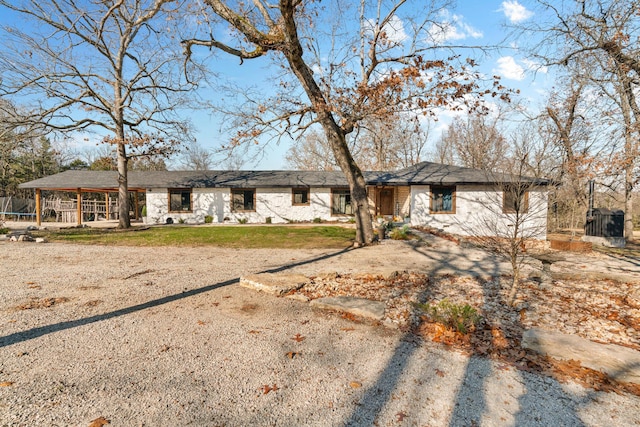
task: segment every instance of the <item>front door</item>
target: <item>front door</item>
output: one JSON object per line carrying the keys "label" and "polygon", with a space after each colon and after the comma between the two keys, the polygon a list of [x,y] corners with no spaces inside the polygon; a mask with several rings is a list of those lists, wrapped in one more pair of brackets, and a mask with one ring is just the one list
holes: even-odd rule
{"label": "front door", "polygon": [[394,199],[394,195],[393,188],[383,188],[378,190],[378,214],[384,216],[393,215],[394,213],[393,209]]}

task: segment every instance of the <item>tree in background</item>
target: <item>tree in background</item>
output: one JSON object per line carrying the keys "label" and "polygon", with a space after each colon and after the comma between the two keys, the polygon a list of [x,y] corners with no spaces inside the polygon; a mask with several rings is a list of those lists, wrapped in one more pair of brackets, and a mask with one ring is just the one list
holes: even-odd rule
{"label": "tree in background", "polygon": [[331,150],[331,147],[327,144],[326,139],[323,134],[315,130],[310,130],[295,143],[288,151],[285,158],[290,168],[301,170],[320,170],[329,171],[338,170],[339,167]]}
{"label": "tree in background", "polygon": [[443,29],[437,25],[439,14],[449,2],[412,3],[404,0],[390,2],[361,0],[358,4],[342,2],[323,3],[299,0],[280,0],[274,4],[258,0],[247,4],[221,0],[203,0],[207,8],[201,13],[204,18],[209,11],[222,20],[224,25],[216,26],[213,18],[206,34],[183,41],[188,57],[196,46],[212,48],[245,60],[269,55],[279,69],[279,93],[273,97],[259,95],[253,100],[245,88],[239,91],[246,100],[237,110],[228,112],[235,113],[237,130],[233,143],[255,142],[264,133],[280,136],[299,135],[316,126],[321,128],[326,142],[349,184],[357,228],[356,243],[369,245],[374,239],[364,178],[349,146],[348,136],[359,129],[365,121],[391,119],[404,112],[430,114],[435,108],[452,107],[481,108],[479,99],[471,94],[497,94],[504,89],[495,81],[495,90],[479,90],[479,76],[474,70],[475,63],[472,59],[459,61],[448,53],[440,55],[442,46],[436,42]]}
{"label": "tree in background", "polygon": [[552,158],[557,159],[557,163],[548,176],[560,185],[550,194],[553,217],[556,227],[572,229],[572,233],[584,223],[588,206],[588,181],[596,178],[597,171],[602,169],[603,150],[607,147],[609,138],[598,138],[606,134],[607,123],[603,123],[601,109],[603,102],[593,102],[598,98],[588,76],[591,72],[585,72],[582,67],[573,67],[564,74],[562,81],[549,95],[544,109],[538,118],[541,133],[553,145]]}
{"label": "tree in background", "polygon": [[[610,123],[612,140],[621,142],[607,161],[610,171],[616,171],[623,177],[625,197],[625,238],[633,241],[633,190],[637,184],[636,173],[640,151],[638,144],[640,140],[640,110],[637,99],[637,93],[640,82],[640,46],[637,36],[640,30],[640,1],[632,0],[627,2],[598,0],[560,3],[538,0],[543,9],[550,12],[551,18],[545,22],[540,21],[524,29],[528,34],[535,33],[542,35],[541,42],[531,49],[535,56],[549,65],[572,67],[576,64],[590,64],[586,78],[597,88],[601,95],[598,100],[602,120]],[[605,102],[608,96],[613,102]]]}
{"label": "tree in background", "polygon": [[212,168],[213,160],[213,153],[207,150],[196,142],[192,142],[192,143],[184,147],[180,160],[180,166],[189,170],[209,170]]}
{"label": "tree in background", "polygon": [[[362,123],[357,132],[347,138],[347,142],[354,158],[358,165],[364,170],[398,170],[419,163],[424,155],[425,148],[428,143],[428,127],[426,132],[412,120],[404,120],[398,116],[397,120],[386,122],[376,121],[372,123],[366,122]],[[287,163],[291,168],[303,170],[339,170],[339,167],[323,134],[311,129],[298,142],[291,146],[286,156]]]}
{"label": "tree in background", "polygon": [[509,147],[500,130],[500,116],[482,115],[468,115],[464,117],[457,117],[443,134],[437,143],[435,157],[440,163],[456,165],[489,171],[497,171],[503,168],[501,163],[509,153]]}
{"label": "tree in background", "polygon": [[76,2],[72,0],[32,0],[12,1],[0,0],[0,13],[15,13],[19,19],[25,18],[3,32],[0,66],[3,77],[0,94],[6,100],[17,99],[31,103],[30,108],[21,114],[15,125],[37,124],[49,132],[98,131],[106,134],[105,141],[116,148],[119,192],[119,228],[130,227],[127,177],[128,163],[131,155],[167,155],[175,151],[177,141],[190,136],[189,122],[179,116],[180,109],[193,106],[193,98],[188,96],[198,78],[196,69],[191,70],[191,81],[187,81],[182,73],[183,58],[178,41],[181,25],[175,22],[183,2],[164,0],[126,0],[115,2]]}
{"label": "tree in background", "polygon": [[23,190],[18,189],[18,185],[25,181],[37,179],[50,174],[56,173],[60,170],[61,162],[60,153],[54,149],[49,139],[44,136],[42,130],[35,127],[17,126],[12,123],[19,110],[9,102],[0,100],[0,197],[15,196],[22,198],[29,198]]}

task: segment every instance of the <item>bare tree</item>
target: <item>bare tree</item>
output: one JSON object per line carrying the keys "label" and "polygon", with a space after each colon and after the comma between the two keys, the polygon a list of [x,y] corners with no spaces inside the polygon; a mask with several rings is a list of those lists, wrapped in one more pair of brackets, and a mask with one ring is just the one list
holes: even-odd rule
{"label": "bare tree", "polygon": [[353,146],[354,156],[361,167],[371,170],[393,170],[407,167],[420,162],[426,145],[428,141],[428,126],[424,130],[417,119],[410,119],[401,115],[394,115],[381,120],[365,120],[361,123],[359,131],[353,137]]}
{"label": "bare tree", "polygon": [[486,213],[477,217],[461,226],[480,246],[504,256],[510,264],[512,271],[512,279],[508,291],[507,301],[511,306],[515,302],[528,245],[533,240],[540,240],[546,236],[547,198],[547,179],[534,175],[538,169],[535,158],[544,158],[549,153],[544,153],[545,147],[538,146],[535,141],[517,131],[509,142],[514,148],[510,158],[503,164],[504,172],[486,171],[487,177],[496,184],[494,191],[488,191],[480,203]]}
{"label": "bare tree", "polygon": [[213,156],[212,152],[195,142],[193,142],[184,148],[180,160],[180,165],[185,168],[191,170],[210,170],[213,163]]}
{"label": "bare tree", "polygon": [[437,151],[436,156],[441,159],[451,161],[456,165],[490,171],[499,170],[503,159],[507,156],[509,148],[499,128],[500,116],[478,115],[470,115],[463,118],[459,117],[455,119],[444,133],[436,146]]}
{"label": "bare tree", "polygon": [[178,110],[192,105],[193,99],[186,96],[193,87],[182,75],[182,55],[177,39],[180,26],[175,24],[182,1],[158,0],[137,0],[77,2],[72,0],[36,0],[12,1],[0,0],[0,8],[15,12],[30,24],[18,24],[5,30],[0,65],[3,77],[0,94],[4,99],[25,99],[33,102],[29,112],[22,117],[23,123],[37,123],[54,132],[97,131],[116,147],[119,193],[119,227],[126,228],[130,226],[127,178],[127,164],[131,156],[167,155],[173,152],[177,141],[190,135],[188,121],[178,116]]}
{"label": "bare tree", "polygon": [[15,119],[22,113],[14,104],[0,99],[0,196],[11,196],[30,197],[22,190],[18,189],[18,185],[22,182],[39,178],[59,171],[61,162],[60,153],[54,147],[51,141],[44,136],[45,132],[41,127],[15,123]]}
{"label": "bare tree", "polygon": [[[410,166],[421,161],[426,146],[428,142],[428,129],[424,130],[414,120],[404,120],[399,117],[395,120],[369,122],[364,120],[357,132],[348,136],[347,141],[350,150],[357,164],[364,170],[394,170]],[[311,130],[289,149],[286,158],[288,162],[292,167],[304,170],[338,170],[339,167],[323,134],[315,130]]]}
{"label": "bare tree", "polygon": [[624,177],[625,187],[625,235],[628,240],[633,240],[633,214],[632,191],[637,183],[635,171],[639,159],[640,111],[636,97],[640,79],[640,45],[636,36],[640,30],[640,1],[636,0],[625,2],[619,1],[591,0],[558,3],[540,0],[538,4],[551,13],[551,20],[526,29],[543,35],[541,43],[533,49],[538,57],[550,64],[565,66],[571,66],[577,62],[593,64],[597,69],[591,68],[590,78],[617,103],[617,111],[607,109],[608,103],[602,110],[602,116],[607,119],[617,115],[618,119],[613,119],[622,129],[623,143],[618,155],[607,161],[617,164]]}
{"label": "bare tree", "polygon": [[588,199],[587,182],[596,177],[597,167],[603,155],[602,150],[609,145],[598,141],[608,141],[610,138],[599,138],[608,126],[602,119],[602,109],[604,104],[596,92],[600,92],[588,76],[594,77],[593,72],[585,72],[584,64],[575,64],[578,66],[568,68],[557,89],[550,93],[543,111],[539,117],[540,131],[553,146],[550,153],[557,161],[557,166],[547,175],[560,184],[550,195],[553,201],[553,210],[557,225],[574,230],[584,222]]}
{"label": "bare tree", "polygon": [[[420,14],[405,0],[390,2],[361,0],[358,4],[339,2],[329,4],[300,0],[280,0],[274,4],[259,0],[247,4],[221,0],[203,0],[210,10],[232,28],[233,38],[228,43],[228,30],[214,26],[206,36],[185,40],[184,45],[188,56],[197,45],[214,48],[244,60],[257,58],[270,54],[280,69],[280,95],[270,99],[264,95],[253,99],[248,96],[236,115],[239,119],[235,143],[254,141],[261,135],[271,132],[281,136],[303,132],[315,125],[320,125],[336,162],[345,175],[351,192],[357,228],[356,243],[369,245],[374,239],[364,179],[360,168],[350,150],[347,137],[359,128],[365,119],[384,119],[403,112],[432,113],[435,107],[480,108],[478,99],[467,95],[479,92],[496,95],[504,89],[495,81],[495,91],[479,90],[474,60],[456,62],[449,51],[438,58],[439,46],[433,43],[438,14],[448,2],[419,3]],[[357,22],[346,22],[351,16],[357,16]],[[327,27],[329,34],[322,33]]]}
{"label": "bare tree", "polygon": [[292,168],[303,170],[323,170],[330,171],[340,169],[336,163],[332,152],[326,141],[324,135],[314,130],[308,132],[287,151],[286,158],[287,162]]}

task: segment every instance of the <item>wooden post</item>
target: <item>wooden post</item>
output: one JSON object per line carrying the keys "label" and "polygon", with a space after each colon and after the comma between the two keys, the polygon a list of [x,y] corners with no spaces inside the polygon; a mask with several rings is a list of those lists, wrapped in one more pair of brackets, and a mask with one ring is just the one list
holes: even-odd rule
{"label": "wooden post", "polygon": [[77,225],[82,225],[82,197],[81,188],[77,188],[77,211],[76,213],[77,217]]}
{"label": "wooden post", "polygon": [[135,212],[134,217],[137,221],[139,218],[139,209],[138,194],[137,190],[135,191],[134,192],[134,206]]}
{"label": "wooden post", "polygon": [[35,201],[36,207],[36,221],[38,226],[42,225],[41,224],[41,189],[37,188],[36,189],[36,197]]}
{"label": "wooden post", "polygon": [[106,220],[108,221],[110,218],[109,199],[109,192],[106,192],[105,195],[106,206],[105,209]]}

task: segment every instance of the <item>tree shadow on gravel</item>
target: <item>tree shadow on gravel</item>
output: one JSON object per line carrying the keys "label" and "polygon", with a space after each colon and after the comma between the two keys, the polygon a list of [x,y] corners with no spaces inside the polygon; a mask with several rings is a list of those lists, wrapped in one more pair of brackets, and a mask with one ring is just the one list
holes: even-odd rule
{"label": "tree shadow on gravel", "polygon": [[[505,271],[500,268],[500,258],[489,254],[470,266],[473,271],[491,266],[490,259],[494,258],[493,273],[484,275],[494,280],[478,279],[482,285],[483,306],[486,316],[484,324],[472,333],[470,341],[462,349],[471,355],[457,393],[454,409],[450,421],[450,426],[480,425],[487,410],[488,398],[486,390],[489,380],[501,376],[496,367],[501,370],[517,370],[522,389],[517,396],[511,396],[517,403],[518,411],[513,413],[516,425],[557,425],[584,426],[577,413],[579,407],[591,403],[597,391],[625,391],[636,394],[635,388],[629,385],[617,383],[615,379],[575,364],[556,361],[521,348],[521,338],[525,328],[521,320],[526,313],[510,307],[501,293],[500,278],[504,273],[511,274],[511,268]],[[595,388],[580,398],[568,395],[559,384],[568,378],[577,379],[583,386]],[[531,281],[527,283],[521,283],[519,293],[527,294],[523,287],[540,285]],[[456,264],[454,259],[445,259],[445,265],[451,267]],[[439,253],[434,259],[444,259]],[[424,251],[428,257],[429,248]],[[499,309],[489,310],[491,306]]]}
{"label": "tree shadow on gravel", "polygon": [[[517,426],[528,425],[536,426],[553,425],[584,426],[577,412],[579,407],[591,404],[595,391],[580,397],[567,394],[554,378],[558,378],[557,368],[542,357],[522,350],[520,341],[524,327],[519,320],[521,313],[508,307],[500,292],[499,279],[505,272],[498,257],[472,255],[463,250],[455,253],[437,252],[432,249],[413,246],[413,250],[423,256],[426,263],[430,264],[429,272],[431,276],[449,274],[454,270],[464,274],[460,267],[464,265],[471,276],[476,276],[482,285],[483,305],[502,307],[498,315],[489,314],[485,325],[475,331],[468,342],[462,346],[450,344],[450,351],[462,350],[470,356],[462,376],[452,386],[457,390],[452,402],[453,407],[449,420],[449,427],[481,425],[485,422],[512,423]],[[375,382],[365,390],[344,426],[376,425],[386,406],[393,400],[403,376],[421,345],[420,338],[433,339],[427,333],[417,328],[401,336],[393,353]],[[520,385],[514,390],[500,390],[497,383],[503,375],[512,376]],[[421,303],[433,299],[433,288],[431,283],[420,296]],[[495,415],[495,406],[505,411],[502,415]],[[490,421],[484,417],[497,417]],[[425,408],[413,408],[419,412]],[[399,417],[404,418],[404,412]]]}
{"label": "tree shadow on gravel", "polygon": [[[511,404],[516,412],[512,414],[515,426],[544,426],[551,425],[580,426],[584,425],[576,413],[576,401],[566,394],[555,380],[532,376],[540,374],[540,367],[536,362],[536,356],[523,350],[520,342],[524,327],[519,320],[522,314],[507,304],[501,292],[500,279],[487,281],[482,279],[483,302],[485,317],[483,324],[472,333],[467,350],[471,352],[456,398],[449,426],[454,427],[484,424],[488,399],[487,392],[492,378],[500,378],[503,374],[498,371],[515,372],[521,385],[521,390],[501,390],[499,406],[508,405],[510,400],[518,404]],[[492,307],[500,307],[499,312],[495,313]],[[510,421],[500,419],[506,423]]]}
{"label": "tree shadow on gravel", "polygon": [[[413,331],[408,331],[403,335],[383,371],[378,377],[377,381],[366,390],[349,418],[343,425],[348,426],[376,425],[377,420],[387,403],[391,401],[405,371],[417,350],[421,345],[421,338]],[[466,265],[472,276],[494,276],[500,274],[500,263],[496,258],[488,255],[479,259],[471,259],[464,252],[454,253],[449,253],[445,251],[438,251],[428,246],[424,247],[408,242],[413,251],[422,256],[425,262],[429,264],[428,274],[432,277],[458,271],[461,264]],[[433,284],[429,281],[428,285],[419,295],[417,299],[420,303],[428,302],[433,299],[432,288]]]}
{"label": "tree shadow on gravel", "polygon": [[[231,285],[239,282],[240,278],[236,277],[228,280],[156,299],[143,303],[101,314],[87,317],[34,328],[0,337],[0,348],[6,347],[14,344],[38,338],[49,334],[115,318],[191,297],[200,294]],[[345,253],[354,249],[350,248],[346,248],[341,250],[309,259],[287,264],[259,272],[262,273],[275,273],[285,271],[292,268],[331,258]]]}

